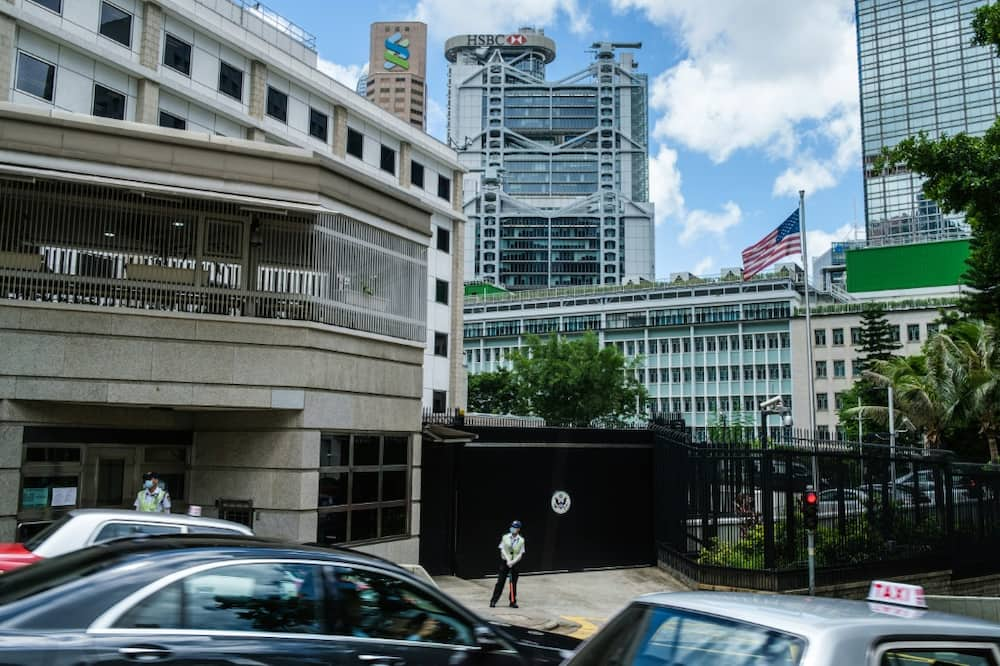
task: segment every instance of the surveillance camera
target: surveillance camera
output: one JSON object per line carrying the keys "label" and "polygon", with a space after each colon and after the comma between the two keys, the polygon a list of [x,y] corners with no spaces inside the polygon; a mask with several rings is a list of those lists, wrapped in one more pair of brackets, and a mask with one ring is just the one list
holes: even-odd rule
{"label": "surveillance camera", "polygon": [[783,401],[781,396],[775,396],[771,398],[760,403],[760,409],[765,410],[771,410],[783,408]]}
{"label": "surveillance camera", "polygon": [[786,413],[783,418],[783,422],[785,426],[790,427],[793,425],[793,419],[791,414],[790,413]]}

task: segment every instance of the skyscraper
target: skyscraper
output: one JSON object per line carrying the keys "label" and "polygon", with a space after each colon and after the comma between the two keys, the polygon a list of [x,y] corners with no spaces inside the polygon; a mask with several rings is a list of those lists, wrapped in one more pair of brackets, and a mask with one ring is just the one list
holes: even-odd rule
{"label": "skyscraper", "polygon": [[975,9],[988,0],[856,0],[862,122],[866,224],[870,244],[895,244],[966,236],[969,230],[962,214],[947,214],[921,193],[922,177],[905,171],[876,176],[872,167],[883,146],[892,147],[905,138],[925,131],[932,137],[962,133],[981,136],[1000,113],[998,95],[999,63],[988,48],[973,46],[971,23]]}
{"label": "skyscraper", "polygon": [[571,285],[620,284],[630,278],[654,278],[653,210],[648,191],[647,77],[637,72],[632,52],[619,50],[639,48],[641,44],[594,44],[595,60],[580,71],[556,81],[546,81],[546,66],[556,58],[556,44],[541,31],[525,28],[514,34],[469,34],[448,39],[444,52],[449,62],[448,140],[459,152],[461,161],[471,172],[465,180],[464,209],[471,223],[467,230],[465,275],[513,289]]}
{"label": "skyscraper", "polygon": [[[364,88],[367,99],[400,118],[421,129],[426,129],[426,59],[427,25],[420,22],[377,22],[370,25],[370,54],[367,78]],[[363,88],[359,81],[358,92]]]}

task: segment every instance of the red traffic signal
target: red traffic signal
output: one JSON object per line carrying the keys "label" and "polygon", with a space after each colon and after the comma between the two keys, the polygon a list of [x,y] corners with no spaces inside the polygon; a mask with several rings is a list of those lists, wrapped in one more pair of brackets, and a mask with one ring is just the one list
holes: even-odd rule
{"label": "red traffic signal", "polygon": [[818,526],[818,493],[809,486],[802,495],[802,510],[804,527],[808,530],[815,531]]}
{"label": "red traffic signal", "polygon": [[810,505],[816,505],[818,502],[818,494],[814,491],[807,491],[804,495],[804,500],[805,504]]}

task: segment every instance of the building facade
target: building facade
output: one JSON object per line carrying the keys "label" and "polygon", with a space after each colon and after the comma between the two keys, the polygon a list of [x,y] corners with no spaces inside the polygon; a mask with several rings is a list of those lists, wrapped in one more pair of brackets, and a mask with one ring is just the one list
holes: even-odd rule
{"label": "building facade", "polygon": [[316,47],[306,31],[247,3],[206,0],[0,0],[0,336],[0,539],[23,535],[75,506],[131,506],[143,470],[163,474],[178,510],[197,503],[208,516],[240,504],[257,533],[303,541],[351,544],[398,559],[416,561],[419,536],[421,408],[462,406],[462,255],[461,168],[453,151],[316,70]]}
{"label": "building facade", "polygon": [[427,25],[419,22],[375,22],[370,27],[370,51],[368,72],[363,84],[359,81],[358,92],[377,105],[415,127],[426,130],[426,63]]}
{"label": "building facade", "polygon": [[873,165],[884,147],[892,147],[904,138],[925,132],[932,137],[965,133],[981,137],[1000,114],[1000,64],[990,48],[973,46],[971,22],[976,9],[988,3],[984,0],[949,0],[941,2],[913,2],[905,0],[855,0],[858,41],[866,218],[868,244],[883,245],[965,237],[970,233],[962,215],[944,212],[935,202],[926,199],[922,192],[922,177],[903,170],[876,176]]}
{"label": "building facade", "polygon": [[[822,306],[812,317],[812,333],[806,329],[804,317],[801,313],[791,321],[791,335],[795,349],[792,355],[801,361],[793,364],[793,384],[795,388],[793,403],[793,419],[797,425],[805,426],[808,422],[808,386],[809,374],[813,374],[815,393],[810,400],[815,407],[816,425],[820,434],[831,437],[840,436],[838,412],[843,405],[843,396],[861,376],[860,346],[862,302]],[[902,346],[895,354],[906,356],[920,353],[922,345],[937,329],[936,320],[940,319],[940,308],[954,306],[955,298],[943,298],[935,301],[930,299],[898,303],[889,302],[885,304],[885,315],[892,328],[894,340]],[[806,344],[810,338],[813,343],[814,366],[810,368],[806,359]]]}
{"label": "building facade", "polygon": [[546,80],[546,66],[556,58],[555,43],[542,32],[526,28],[509,35],[461,35],[447,40],[445,53],[449,63],[448,138],[468,170],[463,205],[468,217],[465,268],[466,278],[482,280],[514,290],[577,285],[623,284],[630,279],[654,279],[653,206],[649,203],[647,77],[639,72],[632,53],[618,49],[640,45],[595,44],[595,60],[583,70],[557,81]]}
{"label": "building facade", "polygon": [[607,287],[545,290],[467,297],[465,308],[465,358],[470,374],[496,370],[508,364],[511,351],[524,347],[527,335],[545,336],[555,332],[571,338],[594,330],[603,346],[616,346],[628,360],[641,359],[637,377],[650,393],[646,410],[680,415],[699,438],[705,436],[710,426],[741,423],[751,425],[757,422],[760,402],[776,395],[782,395],[786,404],[793,404],[793,351],[790,321],[801,300],[802,274],[794,270],[749,281],[694,278],[640,287]]}

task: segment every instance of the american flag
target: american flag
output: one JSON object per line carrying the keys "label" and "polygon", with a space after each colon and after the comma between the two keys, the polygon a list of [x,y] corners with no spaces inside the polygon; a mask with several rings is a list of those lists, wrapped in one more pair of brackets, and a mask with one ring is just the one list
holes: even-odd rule
{"label": "american flag", "polygon": [[781,225],[755,244],[743,250],[742,254],[744,279],[752,277],[781,258],[799,253],[801,237],[799,219],[799,212],[797,208]]}

